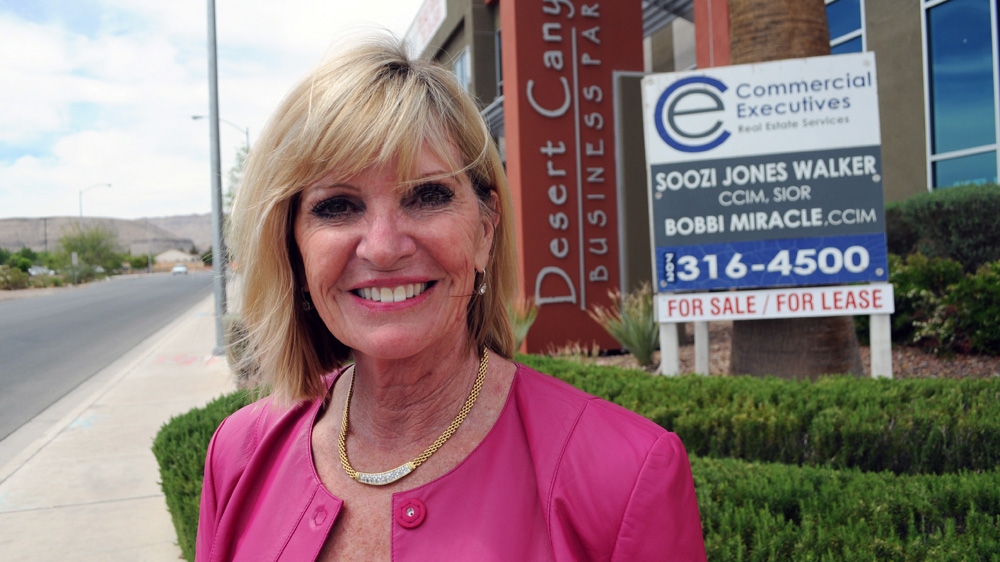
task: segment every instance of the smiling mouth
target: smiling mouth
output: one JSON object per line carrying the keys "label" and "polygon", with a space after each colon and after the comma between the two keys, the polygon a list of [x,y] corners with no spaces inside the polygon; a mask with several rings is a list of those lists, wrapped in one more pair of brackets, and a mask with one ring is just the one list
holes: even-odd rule
{"label": "smiling mouth", "polygon": [[415,283],[411,284],[401,285],[393,288],[383,287],[376,287],[364,288],[350,291],[355,295],[363,299],[376,302],[397,303],[418,296],[428,289],[432,283]]}

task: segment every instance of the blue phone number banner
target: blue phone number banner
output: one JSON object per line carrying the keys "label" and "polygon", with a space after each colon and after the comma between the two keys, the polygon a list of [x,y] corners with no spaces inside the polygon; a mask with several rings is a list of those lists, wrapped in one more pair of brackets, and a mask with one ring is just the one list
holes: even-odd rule
{"label": "blue phone number banner", "polygon": [[777,286],[837,284],[861,282],[884,281],[888,280],[886,239],[883,233],[803,238],[749,241],[656,248],[657,292],[734,288],[772,287]]}

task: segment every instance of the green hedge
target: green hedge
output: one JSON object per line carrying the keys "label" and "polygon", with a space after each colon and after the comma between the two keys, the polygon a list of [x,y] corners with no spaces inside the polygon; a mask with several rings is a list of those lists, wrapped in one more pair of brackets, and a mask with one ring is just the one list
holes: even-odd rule
{"label": "green hedge", "polygon": [[216,399],[205,406],[175,417],[162,426],[154,441],[152,449],[160,468],[161,487],[177,533],[179,545],[185,558],[190,562],[194,561],[197,527],[205,459],[209,443],[215,430],[227,416],[250,402],[249,392],[240,391]]}
{"label": "green hedge", "polygon": [[[521,355],[518,360],[635,411],[678,433],[690,453],[710,560],[1000,560],[1000,380],[880,380],[831,377],[814,382],[744,377],[655,377],[641,371],[591,366],[544,357]],[[154,443],[164,491],[184,556],[193,562],[204,459],[210,437],[223,418],[250,401],[245,393],[235,393],[173,419],[163,426]],[[772,464],[714,457],[741,457],[755,461],[779,461],[787,464]]]}
{"label": "green hedge", "polygon": [[709,560],[742,561],[941,561],[1000,561],[1000,471],[947,475],[901,475],[776,464],[751,463],[730,459],[691,458]]}
{"label": "green hedge", "polygon": [[1000,214],[1000,186],[988,184],[963,186],[936,190],[909,198],[903,202],[886,204],[886,228],[889,251],[903,256],[917,252],[933,257],[949,258],[960,262],[966,272],[973,272],[986,263],[1000,260],[1000,231],[997,227],[997,218]]}
{"label": "green hedge", "polygon": [[519,361],[638,413],[677,433],[693,455],[730,458],[901,473],[950,473],[961,469],[987,470],[1000,466],[1000,378],[971,380],[918,379],[896,380],[828,376],[814,383],[773,378],[733,377],[656,377],[640,371],[586,365],[539,356],[518,356]]}

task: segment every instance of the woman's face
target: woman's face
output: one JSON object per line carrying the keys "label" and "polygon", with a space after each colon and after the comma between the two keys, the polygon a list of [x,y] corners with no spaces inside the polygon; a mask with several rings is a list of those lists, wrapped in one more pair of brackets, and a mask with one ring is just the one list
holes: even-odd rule
{"label": "woman's face", "polygon": [[[339,183],[323,179],[306,188],[301,195],[294,222],[294,237],[303,261],[306,286],[318,314],[335,337],[357,353],[385,359],[402,359],[426,351],[439,354],[465,341],[467,304],[474,291],[475,271],[486,267],[496,224],[482,210],[466,174],[453,175],[444,161],[425,146],[418,155],[415,180],[401,189],[393,167],[371,169]],[[452,160],[458,163],[457,153],[452,153]]]}

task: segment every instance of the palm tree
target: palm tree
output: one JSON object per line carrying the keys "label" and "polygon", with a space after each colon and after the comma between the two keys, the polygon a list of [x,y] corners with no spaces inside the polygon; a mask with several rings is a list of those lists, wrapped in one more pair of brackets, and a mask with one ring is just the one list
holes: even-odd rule
{"label": "palm tree", "polygon": [[[864,373],[852,317],[825,317],[744,321],[734,322],[730,370],[732,374],[773,375],[790,378],[809,377],[832,373]],[[756,63],[783,59],[830,55],[829,34],[824,0],[729,0],[730,18],[730,59],[732,64]]]}

